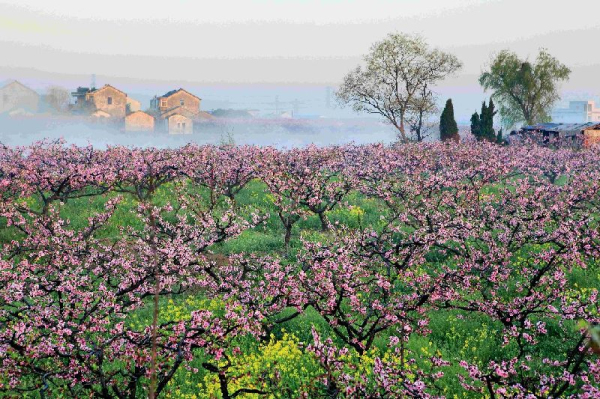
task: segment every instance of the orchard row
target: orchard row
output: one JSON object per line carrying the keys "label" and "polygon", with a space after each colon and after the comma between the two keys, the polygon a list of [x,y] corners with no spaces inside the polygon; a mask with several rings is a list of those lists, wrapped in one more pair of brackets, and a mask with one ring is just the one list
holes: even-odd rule
{"label": "orchard row", "polygon": [[[100,150],[45,142],[26,147],[0,149],[1,220],[3,245],[0,262],[0,394],[116,398],[172,396],[179,374],[208,375],[216,381],[216,397],[438,397],[455,395],[523,398],[600,397],[600,367],[596,327],[600,321],[598,296],[600,243],[600,151],[552,150],[533,145],[503,147],[485,143],[350,146],[280,150],[274,148],[194,146],[166,150],[117,147]],[[297,378],[275,363],[267,373],[240,367],[238,360],[271,343],[287,325],[301,319],[308,311],[317,315],[327,331],[305,322],[307,340],[291,340],[312,368]],[[441,343],[435,351],[418,350],[410,343],[431,340],[443,333],[430,324],[433,316],[451,314],[458,329],[484,322],[483,339],[497,343],[491,352],[448,352]],[[277,219],[285,250],[268,253],[214,253],[218,247],[264,225],[269,217]],[[374,221],[351,226],[330,216],[342,208],[361,221],[366,212],[348,200],[357,195],[382,207]],[[301,237],[299,248],[289,249],[299,222],[317,217],[321,232],[312,238]],[[103,208],[76,222],[69,212],[71,204],[102,198]],[[268,209],[240,203],[240,197],[251,184],[261,184]],[[197,384],[198,398],[207,387],[204,379]],[[121,217],[123,208],[130,210],[126,224]]]}

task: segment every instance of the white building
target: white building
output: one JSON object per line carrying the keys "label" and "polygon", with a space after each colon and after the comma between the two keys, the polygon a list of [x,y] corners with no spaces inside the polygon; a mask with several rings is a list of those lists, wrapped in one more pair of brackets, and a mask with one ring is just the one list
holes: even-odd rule
{"label": "white building", "polygon": [[557,123],[578,123],[595,122],[600,121],[600,108],[596,108],[594,101],[589,100],[587,101],[569,101],[569,108],[555,109],[552,112],[552,122]]}

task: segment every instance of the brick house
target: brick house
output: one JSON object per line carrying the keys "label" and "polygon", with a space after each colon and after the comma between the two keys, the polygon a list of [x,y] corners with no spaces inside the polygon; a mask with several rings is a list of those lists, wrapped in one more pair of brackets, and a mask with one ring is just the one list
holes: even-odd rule
{"label": "brick house", "polygon": [[125,117],[125,131],[153,131],[155,124],[155,120],[153,116],[145,112],[141,111],[136,111],[129,114]]}
{"label": "brick house", "polygon": [[181,88],[179,89],[170,91],[159,97],[155,96],[151,101],[151,109],[152,109],[162,114],[163,113],[178,107],[181,107],[193,113],[196,113],[200,111],[201,99],[185,90]]}
{"label": "brick house", "polygon": [[187,134],[193,132],[194,122],[209,119],[211,116],[205,112],[200,111],[201,99],[185,90],[181,88],[179,89],[170,91],[160,97],[156,96],[151,100],[151,111],[155,114],[160,127],[168,132],[172,134]]}
{"label": "brick house", "polygon": [[121,120],[125,118],[127,111],[127,94],[110,85],[106,85],[98,89],[91,89],[80,87],[72,94],[76,99],[74,109],[81,113],[88,114],[92,114],[98,111],[102,111],[110,115],[112,119]]}
{"label": "brick house", "polygon": [[40,95],[36,92],[28,87],[17,81],[14,81],[0,88],[0,113],[4,113],[13,111],[22,110],[33,112],[37,112],[38,110],[40,99]]}
{"label": "brick house", "polygon": [[101,88],[91,91],[86,94],[86,102],[92,105],[95,110],[100,110],[110,114],[112,118],[118,119],[122,119],[126,116],[127,102],[127,94],[109,85],[106,85]]}
{"label": "brick house", "polygon": [[175,113],[165,118],[168,132],[171,134],[191,134],[193,131],[193,120],[190,118],[181,114]]}

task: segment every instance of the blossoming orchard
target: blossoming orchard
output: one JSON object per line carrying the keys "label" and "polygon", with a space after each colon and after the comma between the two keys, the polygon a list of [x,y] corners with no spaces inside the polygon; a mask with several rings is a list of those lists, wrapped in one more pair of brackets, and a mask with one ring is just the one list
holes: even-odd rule
{"label": "blossoming orchard", "polygon": [[0,397],[200,398],[483,398],[600,398],[599,264],[600,250],[600,151],[594,150],[553,149],[526,143],[509,147],[485,143],[451,143],[317,147],[288,150],[247,146],[188,146],[177,149],[157,149],[69,147],[60,142],[42,142],[27,147],[0,148]]}

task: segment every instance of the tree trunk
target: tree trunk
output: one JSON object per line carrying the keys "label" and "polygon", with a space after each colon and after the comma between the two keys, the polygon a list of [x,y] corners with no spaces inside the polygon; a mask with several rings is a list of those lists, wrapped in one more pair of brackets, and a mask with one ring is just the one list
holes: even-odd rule
{"label": "tree trunk", "polygon": [[293,225],[289,224],[291,225],[286,224],[285,227],[285,232],[284,241],[286,253],[289,249],[289,244],[291,239],[292,229]]}
{"label": "tree trunk", "polygon": [[321,223],[321,228],[322,232],[325,232],[329,230],[329,227],[327,217],[325,216],[325,212],[321,212],[317,214],[319,218]]}
{"label": "tree trunk", "polygon": [[155,287],[153,302],[153,315],[151,339],[151,355],[150,376],[149,399],[156,399],[157,377],[157,343],[158,327],[159,307],[160,283],[157,249],[155,241],[156,233],[156,221],[151,208],[149,218],[152,230],[150,237],[152,250],[154,259],[153,258],[154,265],[152,265],[154,269]]}
{"label": "tree trunk", "polygon": [[334,399],[338,398],[339,394],[339,389],[335,383],[329,379],[328,378],[328,383],[326,389],[326,397],[329,399]]}
{"label": "tree trunk", "polygon": [[223,372],[219,372],[218,376],[220,385],[221,394],[223,399],[230,399],[231,397],[228,391],[228,382],[226,377]]}
{"label": "tree trunk", "polygon": [[404,117],[401,117],[400,122],[399,128],[398,128],[400,132],[402,141],[405,142],[409,141],[408,140],[406,136],[405,128]]}

